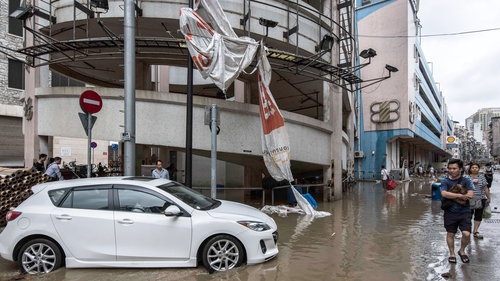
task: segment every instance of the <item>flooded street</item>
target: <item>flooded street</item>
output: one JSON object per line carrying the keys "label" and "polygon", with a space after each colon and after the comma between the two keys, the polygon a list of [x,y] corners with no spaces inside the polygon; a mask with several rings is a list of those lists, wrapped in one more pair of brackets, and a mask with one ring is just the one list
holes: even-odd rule
{"label": "flooded street", "polygon": [[[445,231],[440,203],[424,196],[431,194],[431,183],[427,180],[414,180],[410,182],[401,183],[395,190],[385,193],[378,182],[360,182],[351,190],[345,193],[342,201],[329,203],[319,202],[318,210],[330,212],[332,216],[315,219],[294,214],[283,217],[273,214],[279,229],[279,255],[267,263],[251,266],[243,266],[225,273],[208,274],[202,266],[192,269],[61,269],[44,276],[25,276],[24,280],[192,280],[358,280],[420,280],[500,280],[499,260],[500,256],[499,248],[500,214],[494,212],[491,219],[484,220],[479,230],[485,236],[481,241],[472,237],[467,252],[471,260],[470,264],[462,264],[459,259],[457,264],[449,264],[447,259],[449,254],[445,241]],[[17,264],[0,259],[0,280],[15,280],[19,273]],[[500,183],[494,181],[491,191],[492,195],[492,209],[497,206],[500,210]],[[451,278],[445,279],[440,275],[447,272],[451,273]],[[455,244],[458,251],[459,239],[455,239]]]}

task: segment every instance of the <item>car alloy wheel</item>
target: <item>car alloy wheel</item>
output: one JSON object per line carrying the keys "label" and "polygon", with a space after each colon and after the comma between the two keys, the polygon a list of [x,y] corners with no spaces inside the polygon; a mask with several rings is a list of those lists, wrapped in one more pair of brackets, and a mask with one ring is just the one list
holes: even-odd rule
{"label": "car alloy wheel", "polygon": [[32,274],[47,273],[57,269],[61,266],[62,262],[62,255],[60,249],[52,241],[45,239],[36,239],[28,241],[26,244],[24,244],[19,253],[18,260],[19,266],[23,274],[24,273]]}
{"label": "car alloy wheel", "polygon": [[204,248],[203,253],[203,262],[206,269],[211,273],[215,271],[226,271],[236,267],[240,266],[243,260],[244,256],[243,248],[241,244],[238,240],[233,237],[226,235],[220,235],[214,237],[208,241]]}

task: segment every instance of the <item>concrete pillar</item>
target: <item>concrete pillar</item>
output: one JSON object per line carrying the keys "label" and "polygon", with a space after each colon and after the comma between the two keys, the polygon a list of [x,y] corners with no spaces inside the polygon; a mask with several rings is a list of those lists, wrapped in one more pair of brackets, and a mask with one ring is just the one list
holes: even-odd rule
{"label": "concrete pillar", "polygon": [[[342,150],[343,145],[342,136],[342,96],[340,88],[332,84],[323,81],[324,102],[323,100],[324,108],[324,114],[325,118],[324,121],[330,124],[333,132],[330,137],[330,158],[332,163],[329,167],[325,167],[323,171],[324,178],[324,182],[327,183],[330,181],[330,186],[333,190],[325,192],[327,195],[325,200],[340,200],[342,197]],[[333,192],[334,197],[330,198]]]}
{"label": "concrete pillar", "polygon": [[162,92],[169,92],[169,84],[170,72],[169,70],[170,66],[166,66],[162,65],[157,67],[157,73],[156,79],[157,83],[157,91]]}
{"label": "concrete pillar", "polygon": [[135,176],[141,175],[142,156],[143,150],[143,145],[136,145],[136,149],[135,169]]}
{"label": "concrete pillar", "polygon": [[246,86],[245,83],[239,80],[235,80],[234,83],[234,100],[237,102],[245,103],[245,90]]}
{"label": "concrete pillar", "polygon": [[243,185],[246,187],[262,187],[262,176],[263,172],[261,168],[257,168],[252,166],[244,166],[244,181]]}

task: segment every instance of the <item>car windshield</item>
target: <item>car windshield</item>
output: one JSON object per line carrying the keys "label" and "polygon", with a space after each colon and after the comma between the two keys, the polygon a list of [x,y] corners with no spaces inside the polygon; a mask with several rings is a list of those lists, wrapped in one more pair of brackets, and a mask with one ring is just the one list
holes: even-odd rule
{"label": "car windshield", "polygon": [[165,191],[179,199],[193,208],[200,210],[207,210],[215,208],[220,205],[220,201],[215,200],[200,193],[192,189],[175,182],[170,182],[170,183],[158,186],[157,187]]}

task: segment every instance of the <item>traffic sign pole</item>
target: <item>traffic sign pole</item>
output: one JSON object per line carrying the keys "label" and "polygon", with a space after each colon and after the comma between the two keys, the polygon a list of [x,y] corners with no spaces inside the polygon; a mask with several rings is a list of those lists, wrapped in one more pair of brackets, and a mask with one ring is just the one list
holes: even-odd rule
{"label": "traffic sign pole", "polygon": [[[102,108],[102,99],[99,94],[91,90],[87,90],[82,93],[79,100],[80,106],[85,113],[87,113],[87,130],[88,140],[87,163],[87,178],[91,178],[91,165],[92,167],[91,158],[91,143],[92,135],[91,137],[92,123],[92,114],[99,112]],[[83,119],[82,122],[83,124]]]}
{"label": "traffic sign pole", "polygon": [[88,144],[87,163],[87,178],[91,178],[91,137],[92,130],[91,129],[91,125],[92,115],[91,113],[87,113],[87,117],[88,127],[87,125]]}

